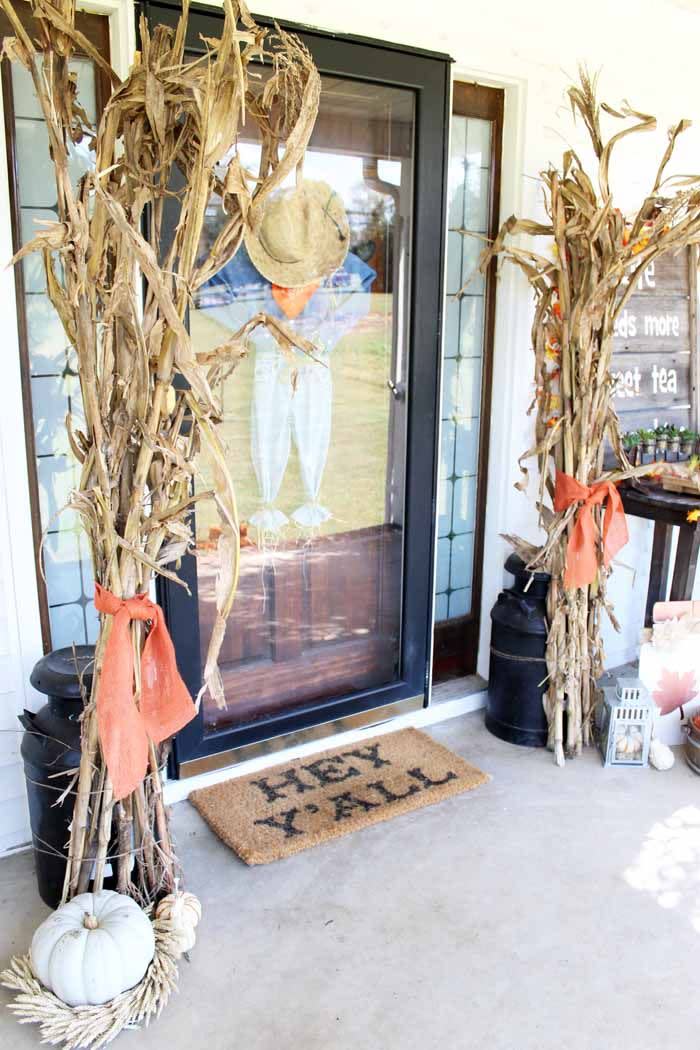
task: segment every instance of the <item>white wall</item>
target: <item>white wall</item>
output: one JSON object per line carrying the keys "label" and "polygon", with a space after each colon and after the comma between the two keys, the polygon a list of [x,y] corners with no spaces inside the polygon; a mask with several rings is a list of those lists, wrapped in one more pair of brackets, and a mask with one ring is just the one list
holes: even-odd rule
{"label": "white wall", "polygon": [[[507,88],[502,214],[538,215],[541,206],[536,175],[552,161],[558,162],[566,145],[582,147],[581,129],[573,126],[563,94],[580,61],[601,72],[601,95],[613,104],[626,97],[636,108],[658,115],[660,131],[622,143],[611,172],[620,208],[631,208],[649,184],[665,142],[664,129],[681,116],[700,119],[700,80],[697,75],[697,42],[700,35],[700,0],[590,0],[583,6],[545,0],[491,0],[489,4],[467,5],[460,0],[434,0],[430,5],[404,0],[261,0],[253,5],[256,12],[328,29],[449,53],[455,60],[455,75]],[[27,695],[27,673],[40,649],[21,432],[21,395],[13,335],[15,321],[11,275],[0,269],[0,315],[4,337],[3,385],[9,407],[0,414],[0,452],[4,450],[4,473],[0,463],[0,728],[14,727],[15,710],[32,701]],[[485,674],[488,666],[489,610],[504,579],[502,565],[507,551],[499,533],[518,531],[536,539],[535,517],[529,503],[511,487],[518,476],[516,458],[529,445],[531,424],[525,414],[532,392],[532,357],[529,346],[530,293],[524,278],[507,268],[500,278],[494,370],[494,398],[479,669]],[[610,665],[633,656],[643,611],[650,545],[650,526],[632,521],[632,543],[622,553],[610,590],[624,624],[623,635],[607,640]],[[15,816],[7,821],[8,836],[21,811],[15,737],[4,732],[0,741],[0,848],[5,827],[2,806],[11,806]],[[129,0],[90,0],[82,6],[111,13],[113,49],[122,68],[130,46],[132,19]],[[696,171],[700,154],[700,131],[693,129],[680,141],[675,170]],[[6,170],[0,166],[0,252],[3,262],[9,255]]]}

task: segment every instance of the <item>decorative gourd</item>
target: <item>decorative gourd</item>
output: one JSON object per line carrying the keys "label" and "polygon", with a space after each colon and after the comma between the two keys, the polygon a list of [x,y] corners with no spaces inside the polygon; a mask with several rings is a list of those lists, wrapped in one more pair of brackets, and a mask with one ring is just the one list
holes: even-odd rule
{"label": "decorative gourd", "polygon": [[193,948],[196,940],[195,929],[201,918],[202,910],[200,901],[193,893],[176,891],[162,899],[156,910],[156,917],[167,920],[171,925],[173,934],[176,938],[181,952],[187,952]]}
{"label": "decorative gourd", "polygon": [[104,1004],[135,985],[143,978],[155,952],[155,940],[151,921],[131,897],[111,891],[103,890],[96,894],[88,893],[80,894],[56,910],[35,932],[31,946],[31,962],[35,975],[44,986],[69,1006]]}
{"label": "decorative gourd", "polygon": [[670,769],[674,765],[675,757],[670,747],[657,738],[653,738],[650,745],[649,754],[649,761],[653,768],[663,771]]}

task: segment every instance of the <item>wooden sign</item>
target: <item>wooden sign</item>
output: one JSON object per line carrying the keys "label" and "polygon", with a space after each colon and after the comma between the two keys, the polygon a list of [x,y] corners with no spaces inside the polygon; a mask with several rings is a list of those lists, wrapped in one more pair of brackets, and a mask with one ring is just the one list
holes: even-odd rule
{"label": "wooden sign", "polygon": [[611,370],[614,385],[613,402],[623,432],[654,427],[666,422],[692,429],[697,429],[696,383],[698,351],[696,305],[696,258],[694,250],[667,255],[649,264],[617,321]]}

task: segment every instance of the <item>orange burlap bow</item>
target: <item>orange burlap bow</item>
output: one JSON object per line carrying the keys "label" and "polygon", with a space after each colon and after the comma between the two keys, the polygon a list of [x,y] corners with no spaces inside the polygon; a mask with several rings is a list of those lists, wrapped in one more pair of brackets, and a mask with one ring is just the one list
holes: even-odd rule
{"label": "orange burlap bow", "polygon": [[[95,583],[95,604],[97,611],[114,617],[105,650],[97,696],[98,733],[103,755],[112,783],[115,801],[124,798],[139,786],[147,772],[149,753],[149,738],[156,744],[173,735],[194,717],[196,710],[189,693],[177,669],[174,647],[164,620],[162,609],[144,594],[124,600]],[[134,698],[134,663],[130,625],[133,620],[150,621],[151,625],[143,647],[141,659],[141,693],[138,707]]]}
{"label": "orange burlap bow", "polygon": [[600,482],[590,487],[583,485],[573,477],[563,472],[557,472],[554,499],[554,510],[561,513],[574,503],[582,502],[568,543],[564,581],[565,588],[586,587],[595,581],[598,569],[598,558],[596,549],[597,529],[592,512],[594,505],[602,505],[606,508],[602,533],[603,559],[606,568],[618,551],[627,543],[629,538],[626,520],[621,498],[615,485],[610,482]]}

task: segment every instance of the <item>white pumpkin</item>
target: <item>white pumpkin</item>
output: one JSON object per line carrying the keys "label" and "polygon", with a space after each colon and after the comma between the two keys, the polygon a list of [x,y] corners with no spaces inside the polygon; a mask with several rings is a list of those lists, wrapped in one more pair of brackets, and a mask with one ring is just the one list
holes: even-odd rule
{"label": "white pumpkin", "polygon": [[69,1006],[104,1004],[135,985],[142,979],[154,955],[155,942],[152,924],[146,915],[131,897],[111,891],[103,890],[98,893],[86,893],[78,895],[60,907],[39,926],[34,935],[31,946],[31,962],[35,975],[44,986]]}
{"label": "white pumpkin", "polygon": [[675,760],[674,754],[670,747],[659,739],[654,737],[651,742],[649,752],[649,761],[653,768],[662,771],[668,770],[673,767]]}
{"label": "white pumpkin", "polygon": [[176,891],[162,899],[156,910],[156,917],[167,920],[170,924],[177,941],[180,952],[190,951],[194,947],[196,940],[195,929],[201,918],[202,911],[201,903],[193,893]]}
{"label": "white pumpkin", "polygon": [[199,923],[202,913],[201,903],[195,895],[186,891],[179,891],[162,898],[156,909],[156,916],[170,921],[176,924],[182,924],[194,927]]}

